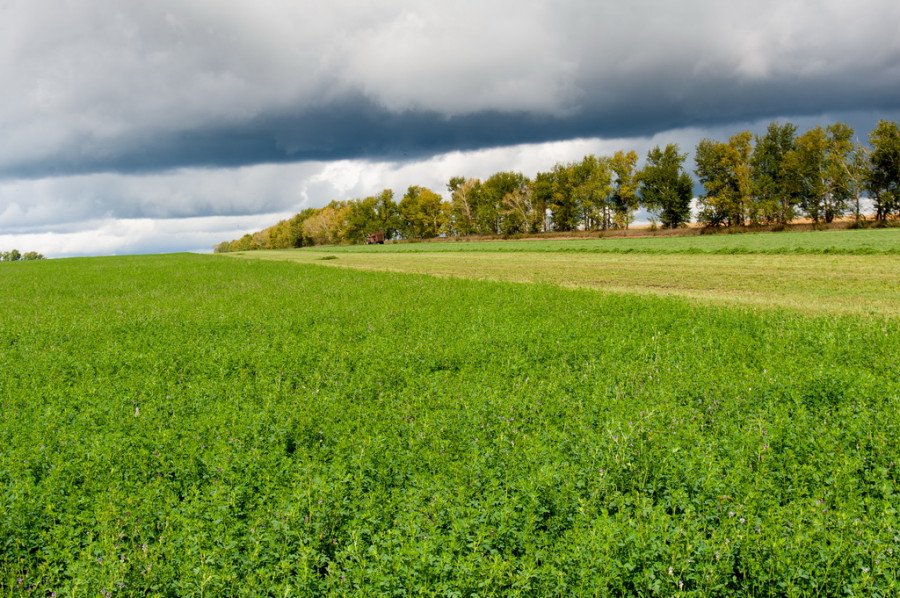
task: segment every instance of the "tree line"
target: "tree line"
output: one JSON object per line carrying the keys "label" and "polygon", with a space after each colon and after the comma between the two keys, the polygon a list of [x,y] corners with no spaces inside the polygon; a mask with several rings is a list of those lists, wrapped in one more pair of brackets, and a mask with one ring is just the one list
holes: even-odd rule
{"label": "tree line", "polygon": [[46,259],[43,255],[34,251],[28,251],[23,253],[16,249],[13,249],[9,251],[0,251],[0,262],[28,261]]}
{"label": "tree line", "polygon": [[[611,156],[586,155],[581,161],[554,164],[553,168],[529,178],[518,172],[498,172],[484,180],[455,176],[447,182],[448,200],[429,188],[412,185],[397,202],[391,189],[362,199],[336,200],[321,208],[309,208],[266,229],[215,246],[215,252],[298,247],[327,244],[362,243],[373,231],[384,231],[386,239],[425,239],[440,236],[511,235],[558,231],[628,229],[638,208],[646,208],[663,227],[676,228],[690,222],[694,180],[684,167],[687,156],[676,143],[650,149],[641,168],[635,151],[617,151]],[[705,138],[695,147],[695,175],[705,191],[697,197],[698,222],[706,226],[786,225],[803,216],[821,224],[851,215],[858,223],[865,220],[860,199],[871,199],[876,223],[900,216],[900,131],[896,122],[881,120],[868,136],[868,146],[857,141],[852,127],[840,122],[825,127],[817,126],[802,133],[790,122],[772,122],[761,136],[743,130],[723,142]]]}

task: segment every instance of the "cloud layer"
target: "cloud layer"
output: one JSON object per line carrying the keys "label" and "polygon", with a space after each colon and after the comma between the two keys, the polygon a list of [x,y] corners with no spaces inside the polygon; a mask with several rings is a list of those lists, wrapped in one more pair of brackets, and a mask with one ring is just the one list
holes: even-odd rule
{"label": "cloud layer", "polygon": [[784,114],[801,115],[830,111],[900,109],[900,39],[895,34],[900,5],[889,1],[841,1],[647,2],[423,2],[396,0],[365,3],[338,0],[332,2],[183,0],[136,3],[102,1],[10,0],[2,7],[0,67],[5,108],[0,116],[0,174],[13,178],[105,171],[147,171],[186,166],[228,166],[281,161],[422,156],[446,151],[583,137],[642,136],[677,127],[698,126]]}
{"label": "cloud layer", "polygon": [[12,245],[59,255],[205,248],[309,206],[418,183],[440,190],[452,175],[485,176],[497,170],[520,170],[528,174],[589,153],[606,153],[676,141],[689,150],[702,136],[722,137],[746,127],[759,131],[772,118],[787,117],[802,125],[848,119],[863,136],[878,118],[900,115],[900,3],[881,0],[842,1],[712,0],[605,2],[570,0],[565,2],[380,0],[376,2],[271,0],[160,0],[150,3],[103,0],[0,0],[0,249]]}

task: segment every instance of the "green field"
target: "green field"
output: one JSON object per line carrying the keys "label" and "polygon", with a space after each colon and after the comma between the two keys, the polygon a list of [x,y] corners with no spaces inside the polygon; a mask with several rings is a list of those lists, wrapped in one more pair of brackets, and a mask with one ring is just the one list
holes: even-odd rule
{"label": "green field", "polygon": [[630,239],[527,241],[458,242],[325,247],[288,250],[239,252],[227,255],[257,259],[282,260],[338,267],[517,282],[540,283],[634,294],[673,295],[708,304],[787,308],[811,314],[843,314],[900,316],[900,229],[800,233],[778,233]]}
{"label": "green field", "polygon": [[842,255],[863,254],[900,254],[900,228],[839,230],[803,232],[712,234],[681,236],[667,236],[662,232],[659,236],[611,237],[588,239],[537,239],[497,241],[439,240],[430,242],[392,243],[381,246],[322,246],[309,248],[308,251],[393,253],[398,252],[455,252],[460,251],[627,253],[778,254],[838,254]]}
{"label": "green field", "polygon": [[[900,590],[900,495],[900,323],[893,310],[878,305],[875,287],[863,291],[875,308],[811,311],[769,304],[756,306],[590,289],[334,268],[352,253],[328,248],[328,252],[293,252],[337,259],[304,263],[189,255],[77,259],[0,265],[0,595],[432,595],[436,596],[577,595],[896,595]],[[834,259],[861,269],[866,259],[895,269],[897,259],[877,246],[882,255],[662,256],[700,259]],[[896,292],[896,269],[880,276],[888,292]],[[821,302],[815,283],[795,294]]]}

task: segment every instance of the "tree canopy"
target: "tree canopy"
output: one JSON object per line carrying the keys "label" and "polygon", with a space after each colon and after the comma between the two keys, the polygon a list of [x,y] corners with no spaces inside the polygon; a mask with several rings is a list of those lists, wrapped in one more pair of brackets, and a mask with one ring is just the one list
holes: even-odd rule
{"label": "tree canopy", "polygon": [[[636,151],[617,151],[611,156],[586,155],[580,160],[556,164],[531,178],[517,171],[498,171],[484,180],[459,175],[451,177],[446,185],[447,199],[426,187],[411,185],[397,204],[391,188],[361,199],[336,200],[321,208],[309,208],[266,229],[217,245],[215,251],[297,247],[317,244],[362,243],[369,234],[382,230],[387,240],[477,235],[515,235],[554,231],[628,229],[640,208],[652,214],[668,229],[691,222],[694,181],[684,167],[687,156],[676,144],[650,149],[641,167]],[[771,122],[762,136],[743,130],[724,140],[702,139],[694,149],[695,174],[704,191],[696,197],[697,221],[705,226],[786,225],[802,216],[823,224],[851,215],[858,222],[864,221],[864,195],[871,199],[877,223],[900,216],[900,133],[896,122],[881,120],[868,137],[868,147],[857,141],[853,129],[842,122],[801,132],[790,122]]]}
{"label": "tree canopy", "polygon": [[0,262],[30,261],[46,259],[43,255],[34,251],[21,252],[17,249],[12,249],[8,251],[0,251]]}
{"label": "tree canopy", "polygon": [[657,146],[648,152],[646,165],[638,175],[641,203],[650,210],[656,212],[663,226],[667,228],[675,228],[689,221],[693,183],[690,176],[682,166],[688,154],[680,154],[678,144],[669,144],[663,149]]}
{"label": "tree canopy", "polygon": [[870,166],[867,175],[867,188],[871,195],[875,205],[876,215],[876,220],[883,221],[892,216],[900,215],[900,130],[895,122],[881,120],[870,134],[869,139],[872,149],[869,160]]}

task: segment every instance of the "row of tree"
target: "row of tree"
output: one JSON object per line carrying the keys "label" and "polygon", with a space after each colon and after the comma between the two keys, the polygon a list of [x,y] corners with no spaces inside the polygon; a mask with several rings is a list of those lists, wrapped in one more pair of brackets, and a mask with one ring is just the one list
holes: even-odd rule
{"label": "row of tree", "polygon": [[[384,231],[387,239],[408,239],[474,235],[509,235],[550,231],[627,229],[640,206],[650,212],[666,228],[676,228],[690,221],[694,182],[683,166],[687,157],[675,143],[650,149],[640,170],[636,151],[619,151],[611,156],[586,156],[580,161],[557,165],[531,179],[519,172],[498,172],[483,180],[455,176],[447,182],[448,199],[422,186],[411,186],[397,203],[392,190],[361,199],[334,201],[322,208],[310,208],[267,229],[216,246],[217,252],[363,242],[369,232]],[[900,130],[895,122],[881,120],[869,135],[867,147],[854,139],[854,130],[843,122],[798,133],[794,124],[773,122],[761,137],[744,130],[724,142],[704,138],[695,149],[695,174],[705,190],[697,199],[698,221],[707,226],[789,224],[801,215],[825,224],[851,214],[858,220],[864,219],[860,198],[870,197],[878,222],[900,215]]]}
{"label": "row of tree", "polygon": [[898,190],[900,167],[900,134],[896,123],[881,120],[869,136],[870,148],[854,140],[854,130],[843,122],[811,129],[798,136],[796,127],[789,123],[771,123],[763,136],[755,138],[747,131],[736,134],[724,143],[704,138],[695,150],[696,173],[706,192],[699,199],[699,219],[703,224],[737,226],[748,224],[789,223],[801,214],[816,222],[830,222],[851,212],[858,221],[862,218],[861,198],[868,195],[874,206],[876,220],[882,221],[898,213],[900,206]]}
{"label": "row of tree", "polygon": [[45,259],[43,255],[37,252],[31,251],[22,253],[17,249],[13,249],[9,251],[0,251],[0,262],[27,261]]}

